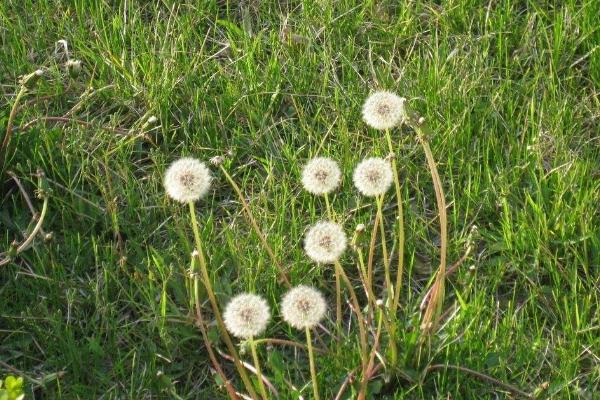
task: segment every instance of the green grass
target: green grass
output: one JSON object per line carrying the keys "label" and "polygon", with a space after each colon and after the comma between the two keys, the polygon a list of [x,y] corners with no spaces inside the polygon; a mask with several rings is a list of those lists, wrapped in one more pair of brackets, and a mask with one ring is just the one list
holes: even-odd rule
{"label": "green grass", "polygon": [[[384,137],[364,125],[359,110],[372,89],[389,88],[410,99],[411,106],[425,116],[435,134],[430,138],[448,200],[450,263],[460,258],[472,232],[474,251],[447,283],[445,309],[453,310],[419,362],[412,348],[419,321],[418,305],[437,264],[439,238],[435,197],[425,159],[412,130],[394,131],[405,201],[407,242],[399,344],[402,369],[415,377],[429,364],[453,364],[479,371],[544,398],[591,399],[600,391],[600,335],[598,277],[600,262],[600,1],[493,1],[453,0],[446,2],[400,1],[193,1],[7,0],[0,3],[0,132],[4,133],[20,76],[44,67],[46,75],[27,96],[16,118],[16,127],[40,117],[69,115],[90,124],[39,122],[13,136],[6,167],[19,177],[39,212],[37,169],[48,179],[49,210],[42,228],[54,235],[50,242],[38,237],[33,246],[0,270],[0,379],[16,369],[27,378],[27,398],[64,399],[225,398],[225,391],[217,389],[199,333],[190,318],[186,276],[193,239],[185,208],[166,199],[161,178],[168,163],[186,154],[205,160],[231,151],[226,166],[241,187],[272,247],[288,268],[292,282],[314,284],[333,298],[333,270],[312,265],[301,250],[305,227],[324,215],[324,202],[304,192],[299,183],[300,166],[317,154],[337,158],[345,171],[343,187],[331,200],[349,233],[361,221],[371,226],[375,208],[352,189],[351,170],[365,155],[387,155]],[[196,207],[218,297],[224,302],[241,290],[264,294],[275,311],[285,288],[278,283],[274,266],[246,222],[239,201],[223,176],[215,170],[215,189]],[[421,382],[375,379],[372,384],[373,399],[506,398],[507,392],[464,373],[449,369],[428,373]],[[298,398],[286,381],[293,383],[306,399],[312,397],[306,353],[285,347],[260,348],[264,374],[277,386],[282,399]],[[30,229],[31,214],[15,182],[5,173],[0,182],[0,252]],[[323,398],[332,398],[349,371],[360,364],[354,324],[340,356],[331,353],[316,359]],[[72,57],[84,61],[79,77],[68,78],[54,43],[66,38]],[[276,314],[266,336],[303,340],[303,335],[288,328]],[[156,115],[160,124],[138,136],[149,115]],[[343,262],[358,286],[352,253]],[[393,223],[394,199],[388,198],[388,228]],[[232,365],[224,360],[225,370],[241,390]]]}

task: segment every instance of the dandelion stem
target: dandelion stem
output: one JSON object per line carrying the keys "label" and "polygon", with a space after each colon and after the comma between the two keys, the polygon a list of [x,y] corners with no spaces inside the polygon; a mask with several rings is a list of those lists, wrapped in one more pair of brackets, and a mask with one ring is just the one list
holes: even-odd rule
{"label": "dandelion stem", "polygon": [[203,280],[209,300],[217,321],[217,325],[230,354],[233,357],[236,368],[250,396],[254,398],[258,397],[246,372],[241,362],[238,354],[225,327],[212,286],[208,273],[206,260],[203,251],[201,238],[199,232],[194,203],[188,202],[194,236],[196,245],[197,255]]}
{"label": "dandelion stem", "polygon": [[257,235],[266,252],[267,252],[272,261],[277,267],[279,271],[280,277],[287,287],[290,288],[291,284],[284,269],[268,243],[264,234],[261,230],[253,216],[249,206],[244,197],[239,187],[224,167],[220,165],[221,170],[232,187],[237,194],[247,218],[251,226]]}
{"label": "dandelion stem", "polygon": [[43,223],[48,211],[49,196],[47,192],[44,188],[46,187],[45,175],[40,171],[38,171],[39,183],[39,196],[43,198],[42,210],[40,214],[35,213],[32,217],[32,222],[37,221],[31,232],[27,235],[21,244],[15,244],[13,249],[5,253],[0,253],[0,262],[0,266],[6,265],[17,256],[29,248],[32,244],[35,238],[42,230]]}
{"label": "dandelion stem", "polygon": [[392,154],[392,165],[397,202],[398,214],[398,264],[396,282],[394,289],[394,296],[390,311],[390,315],[394,318],[396,317],[396,311],[399,305],[403,277],[404,261],[404,244],[405,240],[403,207],[402,194],[397,165],[394,149],[391,138],[390,131],[386,129],[386,139],[388,144],[389,150]]}
{"label": "dandelion stem", "polygon": [[27,87],[23,84],[20,88],[16,96],[12,107],[9,116],[7,123],[6,130],[2,143],[0,146],[0,168],[4,168],[5,164],[5,152],[8,146],[12,136],[13,132],[13,126],[14,122],[17,112],[19,104],[22,98],[27,92]]}
{"label": "dandelion stem", "polygon": [[20,86],[11,109],[6,127],[6,132],[0,146],[0,175],[3,174],[6,160],[6,150],[8,149],[9,143],[13,134],[13,124],[19,109],[19,105],[22,98],[28,91],[38,80],[43,75],[43,71],[39,69],[22,77],[20,81]]}
{"label": "dandelion stem", "polygon": [[358,248],[357,250],[359,270],[359,275],[361,278],[367,298],[369,306],[369,321],[368,319],[369,325],[372,318],[372,314],[374,309],[376,300],[373,292],[371,287],[368,282],[368,277],[366,268],[364,262],[364,257],[362,249]]}
{"label": "dandelion stem", "polygon": [[[397,360],[397,349],[395,341],[395,326],[392,321],[388,320],[387,316],[382,320],[389,335],[390,357],[390,363],[392,366],[396,364]],[[371,314],[375,308],[375,304],[376,300],[371,288],[368,286],[366,287],[367,295],[369,302],[369,306],[371,311],[369,315],[369,319],[368,324],[370,324],[373,317]],[[357,252],[358,252],[359,263],[361,266],[361,268],[364,272],[364,264],[362,252],[359,248]]]}
{"label": "dandelion stem", "polygon": [[337,268],[335,268],[335,277],[336,299],[336,326],[337,334],[341,336],[342,330],[342,320],[341,287],[340,275]]}
{"label": "dandelion stem", "polygon": [[250,345],[253,359],[255,368],[256,368],[256,373],[258,381],[259,389],[264,400],[267,400],[269,397],[266,391],[263,381],[262,374],[256,348],[256,343],[252,337],[248,340]]}
{"label": "dandelion stem", "polygon": [[305,327],[307,344],[309,359],[310,370],[313,389],[314,397],[315,400],[320,400],[316,371],[314,355],[310,330],[309,326]]}
{"label": "dandelion stem", "polygon": [[[367,264],[367,283],[369,287],[370,292],[373,293],[373,267],[375,248],[380,217],[379,213],[376,213],[376,215],[373,227],[371,234]],[[375,301],[375,299],[372,300]]]}
{"label": "dandelion stem", "polygon": [[390,264],[388,256],[384,222],[383,213],[383,202],[384,194],[376,198],[377,209],[377,213],[379,216],[379,223],[383,256],[384,270],[384,274],[387,292],[387,302],[391,302],[393,298],[393,289],[391,279],[390,268]]}
{"label": "dandelion stem", "polygon": [[382,327],[382,322],[388,320],[384,314],[384,308],[379,308],[378,322],[373,345],[369,357],[368,364],[366,370],[368,372],[363,375],[360,386],[360,394],[365,392],[370,375],[370,371],[372,370],[380,339]]}
{"label": "dandelion stem", "polygon": [[333,212],[329,199],[328,193],[325,193],[324,196],[326,205],[327,215],[328,213],[328,218],[333,221],[334,219]]}
{"label": "dandelion stem", "polygon": [[[341,335],[342,331],[342,325],[341,327],[342,319],[341,296],[341,285],[339,273],[336,268],[335,273],[336,300],[336,327],[338,335]],[[329,198],[328,193],[325,193],[324,195],[326,206],[326,210],[329,220],[334,221],[333,212]],[[339,351],[339,345],[338,348]]]}
{"label": "dandelion stem", "polygon": [[368,358],[368,346],[366,329],[364,325],[365,324],[364,317],[359,304],[358,299],[355,292],[351,282],[347,276],[340,263],[336,260],[335,266],[348,289],[353,307],[357,317],[359,332],[360,345],[361,351],[361,355],[363,374],[366,373],[365,369],[366,369]]}
{"label": "dandelion stem", "polygon": [[196,314],[197,324],[199,328],[207,351],[212,364],[215,369],[223,381],[230,399],[235,400],[239,399],[233,386],[224,373],[221,366],[216,357],[212,348],[206,329],[206,324],[203,317],[199,296],[199,279],[198,275],[195,271],[194,262],[195,258],[192,258],[193,286],[193,294]]}
{"label": "dandelion stem", "polygon": [[434,330],[443,305],[444,298],[446,266],[447,240],[447,219],[445,199],[442,184],[432,152],[426,137],[425,127],[421,123],[416,125],[415,129],[419,140],[424,151],[431,174],[439,212],[441,244],[440,249],[440,265],[432,288],[432,292],[428,306],[423,317],[423,323],[426,331],[430,332]]}
{"label": "dandelion stem", "polygon": [[33,241],[35,237],[42,228],[43,223],[48,209],[48,202],[49,200],[46,194],[43,201],[42,210],[39,216],[36,224],[33,229],[24,242],[19,245],[16,252],[18,254],[26,250],[30,246]]}

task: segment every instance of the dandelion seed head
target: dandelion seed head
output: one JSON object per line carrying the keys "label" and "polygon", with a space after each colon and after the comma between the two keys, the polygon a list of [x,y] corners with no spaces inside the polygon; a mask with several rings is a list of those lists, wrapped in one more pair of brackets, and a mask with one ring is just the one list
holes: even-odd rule
{"label": "dandelion seed head", "polygon": [[236,296],[227,304],[224,314],[224,322],[227,329],[232,335],[242,339],[246,339],[260,335],[264,332],[270,319],[270,309],[266,301],[261,297],[257,295],[248,293],[243,293]]}
{"label": "dandelion seed head", "polygon": [[355,169],[353,176],[353,180],[356,187],[363,195],[370,197],[381,195],[389,189],[393,180],[393,172],[390,163],[380,158],[367,158],[360,162]]}
{"label": "dandelion seed head", "polygon": [[312,328],[318,324],[325,314],[327,307],[325,300],[320,291],[310,286],[300,285],[289,290],[284,296],[281,303],[281,310],[284,320],[293,327],[297,329]]}
{"label": "dandelion seed head", "polygon": [[305,189],[309,192],[317,195],[321,195],[329,193],[338,187],[341,181],[341,172],[337,162],[329,158],[321,157],[316,157],[309,161],[304,167],[302,171],[302,183]]}
{"label": "dandelion seed head", "polygon": [[339,259],[345,250],[347,245],[347,239],[342,227],[336,223],[328,221],[321,221],[312,226],[307,233],[305,240],[305,251],[309,258],[318,263],[331,264]]}
{"label": "dandelion seed head", "polygon": [[66,62],[66,67],[68,72],[71,76],[72,77],[77,77],[81,71],[82,67],[82,61],[80,60],[73,60],[71,59]]}
{"label": "dandelion seed head", "polygon": [[363,120],[370,126],[376,129],[381,130],[389,129],[397,126],[405,115],[404,98],[400,97],[394,93],[387,91],[379,91],[370,95],[366,100],[363,106],[362,112]]}
{"label": "dandelion seed head", "polygon": [[167,193],[172,199],[182,203],[198,200],[206,195],[210,188],[212,177],[209,170],[204,163],[192,158],[182,158],[172,163],[166,171],[164,179],[164,185]]}

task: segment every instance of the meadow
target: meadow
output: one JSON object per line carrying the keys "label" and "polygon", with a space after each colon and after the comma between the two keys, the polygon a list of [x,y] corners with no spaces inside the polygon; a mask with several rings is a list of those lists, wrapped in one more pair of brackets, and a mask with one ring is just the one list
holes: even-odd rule
{"label": "meadow", "polygon": [[[0,9],[0,381],[22,377],[25,399],[212,399],[255,398],[314,399],[317,381],[321,399],[597,399],[600,383],[600,1],[350,0],[257,1],[3,0]],[[270,308],[270,319],[258,337],[232,338],[248,378],[243,380],[212,303],[223,309],[240,293],[258,294]],[[185,156],[202,161],[212,177],[209,189],[192,202],[174,200],[164,176],[171,165]],[[311,286],[321,293],[328,310],[304,332],[287,319],[282,298],[295,285]],[[362,160],[373,157],[384,159],[397,170],[399,192],[394,181],[380,203],[356,189],[353,173]],[[389,130],[375,129],[364,121],[363,105],[370,95],[383,89],[405,97],[406,118]],[[334,220],[346,232],[346,249],[330,262],[318,263],[306,248],[311,227],[325,219]],[[327,197],[310,193],[303,184],[303,168],[316,156],[336,160],[341,182]],[[426,147],[430,147],[445,202],[447,237],[440,232],[439,194]],[[441,255],[447,251],[447,274],[440,274]],[[265,391],[253,370],[259,358]],[[373,281],[360,259],[369,257]],[[394,285],[401,260],[401,286]]]}

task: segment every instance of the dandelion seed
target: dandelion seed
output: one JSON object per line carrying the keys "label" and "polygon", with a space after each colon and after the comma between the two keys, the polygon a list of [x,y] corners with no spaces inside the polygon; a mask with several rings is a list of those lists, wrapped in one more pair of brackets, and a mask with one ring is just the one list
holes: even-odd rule
{"label": "dandelion seed", "polygon": [[380,91],[372,94],[367,98],[363,106],[362,112],[363,120],[370,126],[379,130],[385,130],[397,126],[405,115],[405,110],[404,105],[405,99],[389,91]]}
{"label": "dandelion seed", "polygon": [[281,310],[284,320],[294,328],[299,329],[312,328],[317,325],[324,315],[327,308],[325,300],[320,291],[312,287],[303,285],[299,285],[289,290],[284,296],[281,303]]}
{"label": "dandelion seed", "polygon": [[208,193],[212,178],[209,170],[204,163],[192,158],[183,158],[172,163],[165,173],[164,184],[167,193],[172,199],[182,203],[197,201]]}
{"label": "dandelion seed", "polygon": [[339,186],[341,179],[341,172],[337,162],[329,158],[321,157],[316,157],[309,161],[304,167],[302,171],[302,183],[305,189],[309,192],[318,195],[328,194]]}
{"label": "dandelion seed", "polygon": [[338,260],[346,249],[347,239],[342,227],[337,223],[326,221],[321,221],[312,226],[309,230],[306,236],[304,245],[305,251],[309,258],[318,263],[331,264]]}
{"label": "dandelion seed", "polygon": [[215,156],[211,158],[210,157],[209,161],[211,164],[218,167],[218,166],[222,165],[225,160],[225,157],[221,156]]}
{"label": "dandelion seed", "polygon": [[236,295],[227,305],[224,314],[224,322],[229,332],[235,336],[242,339],[247,339],[255,337],[264,332],[270,319],[270,309],[266,301],[258,295],[247,293]]}
{"label": "dandelion seed", "polygon": [[386,192],[390,187],[393,181],[393,174],[390,163],[380,158],[367,158],[358,164],[353,175],[353,180],[356,187],[363,195],[370,197],[378,196]]}

